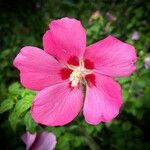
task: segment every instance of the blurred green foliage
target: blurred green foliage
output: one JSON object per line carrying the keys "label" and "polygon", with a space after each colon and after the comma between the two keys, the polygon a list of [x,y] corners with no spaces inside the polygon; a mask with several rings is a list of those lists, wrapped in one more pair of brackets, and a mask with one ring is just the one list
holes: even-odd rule
{"label": "blurred green foliage", "polygon": [[[0,45],[1,50],[0,55],[0,104],[1,123],[0,128],[1,132],[0,137],[0,147],[5,150],[20,149],[24,149],[24,145],[21,141],[20,136],[27,131],[33,132],[47,130],[56,134],[58,141],[56,149],[61,150],[85,149],[100,150],[104,149],[119,150],[131,149],[140,150],[150,150],[149,137],[150,115],[150,70],[144,68],[144,59],[149,52],[150,54],[150,36],[148,20],[150,8],[150,4],[148,0],[136,0],[132,1],[128,0],[100,0],[61,0],[32,0],[28,1],[24,0],[17,0],[13,1],[9,0],[1,0],[0,7],[0,32],[1,36]],[[13,66],[12,61],[18,52],[20,48],[26,45],[33,45],[38,47],[42,47],[42,35],[48,29],[47,24],[54,19],[63,17],[64,16],[74,17],[82,21],[83,24],[87,31],[87,37],[88,45],[101,39],[110,34],[114,35],[122,40],[132,44],[136,47],[138,56],[137,69],[135,73],[129,77],[115,79],[121,84],[123,91],[124,106],[123,106],[119,116],[111,122],[106,124],[102,123],[96,126],[87,125],[81,113],[71,124],[61,127],[47,127],[36,124],[32,119],[29,110],[35,93],[22,87],[17,81],[19,81],[19,73]],[[138,31],[140,38],[136,41],[132,40],[131,36],[134,31]]]}

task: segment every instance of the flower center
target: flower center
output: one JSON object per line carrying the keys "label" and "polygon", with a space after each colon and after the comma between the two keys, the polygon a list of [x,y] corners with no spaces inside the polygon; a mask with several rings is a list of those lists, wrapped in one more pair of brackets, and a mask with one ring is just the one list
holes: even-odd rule
{"label": "flower center", "polygon": [[86,69],[84,66],[84,61],[82,60],[81,59],[80,64],[79,66],[68,65],[68,67],[72,70],[74,71],[70,74],[69,81],[71,82],[71,86],[74,87],[76,87],[79,83],[80,82],[85,78],[85,76],[92,73],[92,70]]}

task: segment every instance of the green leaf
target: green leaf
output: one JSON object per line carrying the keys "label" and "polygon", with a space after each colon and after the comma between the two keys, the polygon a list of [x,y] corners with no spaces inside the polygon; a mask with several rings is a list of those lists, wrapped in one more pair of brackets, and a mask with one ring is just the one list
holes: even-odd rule
{"label": "green leaf", "polygon": [[20,95],[21,90],[20,92],[21,88],[21,87],[19,83],[18,82],[14,82],[16,83],[11,84],[8,89],[8,91],[9,93],[18,95],[19,94]]}
{"label": "green leaf", "polygon": [[137,61],[136,65],[138,69],[139,69],[143,68],[144,64],[143,61],[144,63],[143,59],[142,61]]}
{"label": "green leaf", "polygon": [[12,108],[14,104],[13,100],[11,99],[8,99],[4,100],[1,104],[0,109],[0,113],[2,113],[11,109],[12,109]]}
{"label": "green leaf", "polygon": [[129,94],[129,90],[127,89],[123,89],[122,92],[124,102],[126,102],[128,98]]}
{"label": "green leaf", "polygon": [[124,84],[131,81],[131,78],[129,77],[125,77],[124,78],[120,78],[116,79],[118,80],[120,84]]}
{"label": "green leaf", "polygon": [[62,149],[69,150],[71,149],[70,144],[70,142],[73,138],[72,134],[68,133],[65,133],[65,134],[61,136],[58,140],[58,144],[57,145],[58,149]]}
{"label": "green leaf", "polygon": [[9,119],[9,121],[11,126],[14,131],[16,131],[17,125],[18,124],[20,120],[17,115],[15,111],[14,111],[10,114]]}
{"label": "green leaf", "polygon": [[26,95],[23,99],[18,101],[14,109],[15,110],[18,117],[22,115],[22,113],[23,113],[28,110],[31,106],[32,102],[34,96],[32,95]]}
{"label": "green leaf", "polygon": [[128,122],[124,122],[122,125],[122,129],[126,131],[130,130],[131,126],[132,125]]}
{"label": "green leaf", "polygon": [[37,125],[33,120],[31,117],[30,113],[28,112],[27,112],[24,118],[24,123],[26,127],[26,130],[31,132],[35,132],[36,130]]}

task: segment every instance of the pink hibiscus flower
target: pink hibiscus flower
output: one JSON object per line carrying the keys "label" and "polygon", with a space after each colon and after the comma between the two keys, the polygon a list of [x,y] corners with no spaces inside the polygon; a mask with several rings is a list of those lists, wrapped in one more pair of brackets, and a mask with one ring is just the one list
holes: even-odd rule
{"label": "pink hibiscus flower", "polygon": [[27,132],[23,134],[21,138],[22,138],[23,141],[26,145],[26,150],[53,150],[55,147],[57,142],[56,140],[56,136],[52,133],[47,132],[37,133],[32,134],[29,132]]}
{"label": "pink hibiscus flower", "polygon": [[[79,113],[83,106],[83,112],[86,122],[95,125],[101,122],[109,122],[118,115],[122,102],[121,89],[119,84],[111,78],[113,77],[128,76],[135,70],[136,55],[134,47],[128,44],[122,42],[114,37],[110,36],[96,43],[86,47],[86,32],[79,20],[66,18],[52,21],[49,25],[50,29],[44,34],[43,39],[44,51],[38,48],[30,46],[24,47],[14,60],[14,64],[20,71],[20,76],[22,85],[33,90],[39,91],[32,104],[31,113],[34,120],[39,123],[50,126],[64,125],[72,121]],[[85,96],[82,88],[84,84],[86,88]]]}

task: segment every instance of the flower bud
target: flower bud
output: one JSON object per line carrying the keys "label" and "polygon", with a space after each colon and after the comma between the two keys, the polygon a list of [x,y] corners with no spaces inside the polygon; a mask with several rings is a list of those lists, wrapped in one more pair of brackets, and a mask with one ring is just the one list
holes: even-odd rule
{"label": "flower bud", "polygon": [[145,63],[145,68],[150,69],[150,55],[146,57],[144,61]]}

